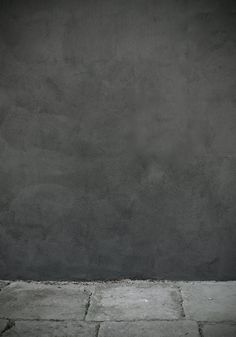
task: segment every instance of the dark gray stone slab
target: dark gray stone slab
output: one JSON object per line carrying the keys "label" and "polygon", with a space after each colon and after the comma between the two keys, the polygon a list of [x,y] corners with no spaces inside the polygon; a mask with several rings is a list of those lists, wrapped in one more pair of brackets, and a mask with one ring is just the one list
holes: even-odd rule
{"label": "dark gray stone slab", "polygon": [[124,278],[142,279],[223,280],[236,279],[235,257],[236,253],[235,209],[236,199],[236,176],[235,87],[236,67],[235,0],[53,0],[1,0],[0,23],[0,265],[0,279],[69,280],[119,279]]}
{"label": "dark gray stone slab", "polygon": [[4,337],[14,337],[18,336],[23,337],[80,337],[96,337],[96,326],[93,324],[88,324],[81,322],[53,322],[31,321],[17,321],[13,327],[4,333]]}
{"label": "dark gray stone slab", "polygon": [[74,320],[82,320],[84,317],[88,301],[89,295],[88,289],[80,285],[68,284],[62,286],[58,285],[49,285],[38,283],[15,282],[3,289],[0,293],[0,317],[16,319],[39,319]]}
{"label": "dark gray stone slab", "polygon": [[125,282],[103,285],[105,286],[98,286],[95,291],[91,299],[90,305],[86,319],[89,321],[122,320],[126,321],[130,320],[149,319],[176,319],[180,317],[181,313],[181,308],[179,302],[179,296],[177,290],[173,287],[158,283],[142,282]]}
{"label": "dark gray stone slab", "polygon": [[206,282],[186,283],[182,283],[181,287],[182,287],[183,304],[185,313],[187,318],[193,319],[199,321],[236,321],[236,281],[234,282]]}
{"label": "dark gray stone slab", "polygon": [[181,337],[185,336],[190,337],[200,337],[198,331],[198,327],[196,323],[191,321],[160,322],[151,321],[147,322],[143,321],[141,322],[110,322],[102,323],[99,332],[99,337],[155,337]]}

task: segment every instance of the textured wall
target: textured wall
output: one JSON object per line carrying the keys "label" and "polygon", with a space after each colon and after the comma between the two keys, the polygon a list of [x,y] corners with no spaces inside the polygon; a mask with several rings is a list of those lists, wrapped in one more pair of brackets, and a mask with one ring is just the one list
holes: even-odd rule
{"label": "textured wall", "polygon": [[127,277],[137,278],[200,279],[236,279],[236,207],[236,2],[227,0],[56,0],[0,1],[0,251],[0,278],[47,279],[111,279]]}

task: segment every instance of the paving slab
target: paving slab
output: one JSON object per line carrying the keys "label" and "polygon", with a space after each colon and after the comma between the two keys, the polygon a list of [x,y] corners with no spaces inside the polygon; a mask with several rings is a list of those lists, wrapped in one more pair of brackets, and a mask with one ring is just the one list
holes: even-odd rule
{"label": "paving slab", "polygon": [[215,325],[209,324],[205,325],[202,330],[203,332],[203,336],[206,337],[235,337],[236,335],[236,324],[234,325],[232,324],[220,323],[218,324],[213,324]]}
{"label": "paving slab", "polygon": [[126,321],[150,319],[178,319],[181,315],[180,299],[178,291],[176,288],[159,283],[143,282],[124,283],[110,284],[97,287],[91,299],[90,305],[86,319],[92,321],[102,321],[111,320],[118,321],[122,320]]}
{"label": "paving slab", "polygon": [[15,326],[10,329],[3,334],[4,337],[95,337],[97,328],[96,325],[77,322],[57,322],[35,321],[16,321]]}
{"label": "paving slab", "polygon": [[181,288],[182,288],[183,304],[185,313],[187,318],[199,321],[213,321],[211,322],[220,321],[236,321],[236,282],[196,282],[194,283],[182,283]]}
{"label": "paving slab", "polygon": [[61,286],[59,285],[50,285],[39,283],[14,282],[0,292],[0,318],[25,319],[46,319],[67,320],[65,319],[74,320],[72,319],[82,320],[84,317],[89,297],[89,290],[85,287],[79,285],[69,284]]}
{"label": "paving slab", "polygon": [[102,323],[99,332],[99,337],[155,337],[181,337],[185,336],[190,337],[200,337],[199,335],[197,323],[192,321],[144,321],[137,322],[110,322]]}

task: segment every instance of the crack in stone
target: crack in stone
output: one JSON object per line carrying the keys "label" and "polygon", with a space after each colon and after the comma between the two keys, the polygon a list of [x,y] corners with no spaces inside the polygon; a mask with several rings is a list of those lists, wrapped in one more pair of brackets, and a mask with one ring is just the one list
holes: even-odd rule
{"label": "crack in stone", "polygon": [[7,321],[5,328],[0,332],[0,336],[3,336],[5,332],[9,330],[13,327],[15,326],[15,321],[11,319],[8,319],[8,323]]}
{"label": "crack in stone", "polygon": [[90,305],[91,302],[92,292],[90,292],[87,304],[85,310],[84,320],[86,320],[86,319]]}

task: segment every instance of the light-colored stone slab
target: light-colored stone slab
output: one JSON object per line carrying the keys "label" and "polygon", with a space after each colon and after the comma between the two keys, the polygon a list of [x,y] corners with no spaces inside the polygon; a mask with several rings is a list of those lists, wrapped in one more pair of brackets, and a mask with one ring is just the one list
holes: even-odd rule
{"label": "light-colored stone slab", "polygon": [[16,321],[15,326],[10,329],[4,333],[4,337],[96,337],[96,325],[92,324],[76,322],[57,322],[35,321]]}
{"label": "light-colored stone slab", "polygon": [[183,304],[185,313],[187,318],[199,321],[236,321],[236,282],[197,282],[193,283],[182,283],[181,288],[182,288]]}
{"label": "light-colored stone slab", "polygon": [[4,330],[6,326],[8,321],[6,320],[0,319],[0,333]]}
{"label": "light-colored stone slab", "polygon": [[185,336],[190,337],[200,337],[198,331],[198,327],[196,323],[191,321],[176,321],[170,322],[164,321],[160,322],[156,321],[141,321],[139,322],[110,322],[102,323],[99,333],[99,337],[161,337],[181,337]]}
{"label": "light-colored stone slab", "polygon": [[79,285],[67,284],[62,286],[56,285],[49,285],[38,283],[14,282],[0,292],[0,318],[25,319],[48,319],[67,320],[65,319],[74,320],[72,319],[81,320],[84,318],[89,296],[89,292],[87,288]]}
{"label": "light-colored stone slab", "polygon": [[145,282],[130,282],[128,283],[122,282],[120,283],[110,284],[103,286],[98,286],[95,291],[92,297],[87,317],[87,320],[96,321],[102,321],[111,320],[118,321],[122,320],[127,321],[133,320],[156,319],[178,319],[181,315],[181,309],[179,301],[180,300],[178,292],[176,288],[159,283]]}
{"label": "light-colored stone slab", "polygon": [[229,324],[223,324],[222,323],[218,324],[210,325],[212,324],[206,324],[203,328],[203,336],[206,337],[235,337],[236,335],[236,323],[235,325]]}

